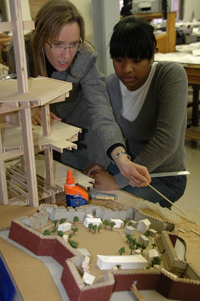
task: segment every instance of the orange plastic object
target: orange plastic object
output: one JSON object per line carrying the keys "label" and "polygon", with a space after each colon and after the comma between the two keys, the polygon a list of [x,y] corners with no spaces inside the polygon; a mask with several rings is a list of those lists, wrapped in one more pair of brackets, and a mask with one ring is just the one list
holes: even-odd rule
{"label": "orange plastic object", "polygon": [[82,188],[77,185],[75,185],[75,181],[72,173],[71,170],[68,170],[67,173],[66,184],[64,185],[66,197],[67,206],[74,206],[72,207],[88,204],[89,197],[87,192]]}

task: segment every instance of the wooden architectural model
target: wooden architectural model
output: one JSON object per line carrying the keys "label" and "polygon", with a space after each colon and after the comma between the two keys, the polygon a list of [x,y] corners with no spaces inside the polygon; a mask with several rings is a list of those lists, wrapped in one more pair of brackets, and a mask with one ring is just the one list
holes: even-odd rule
{"label": "wooden architectural model", "polygon": [[[53,150],[62,152],[64,148],[70,150],[77,147],[73,142],[77,140],[78,134],[81,129],[58,122],[55,122],[53,127],[50,127],[50,115],[49,104],[57,102],[64,101],[72,87],[71,83],[56,80],[48,78],[28,78],[27,73],[26,58],[23,29],[34,29],[34,22],[22,22],[21,5],[20,0],[10,0],[11,22],[0,22],[0,31],[8,31],[12,30],[16,64],[17,80],[12,80],[0,81],[0,89],[1,93],[0,98],[0,203],[5,204],[28,204],[31,206],[38,207],[38,198],[49,195],[54,200],[55,194],[64,188],[56,185],[54,180],[53,157]],[[36,176],[35,159],[35,153],[44,150],[46,171],[46,179]],[[31,109],[40,106],[43,120],[42,127],[32,125],[31,118]],[[21,160],[20,168],[12,167],[10,171],[6,174],[4,163],[5,160],[9,160],[20,156]]]}

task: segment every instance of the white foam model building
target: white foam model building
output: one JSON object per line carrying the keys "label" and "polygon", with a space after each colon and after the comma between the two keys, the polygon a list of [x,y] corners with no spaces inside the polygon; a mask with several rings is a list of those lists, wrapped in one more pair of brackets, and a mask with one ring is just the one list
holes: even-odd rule
{"label": "white foam model building", "polygon": [[150,231],[150,236],[152,237],[156,237],[157,231],[153,229],[149,229]]}
{"label": "white foam model building", "polygon": [[65,232],[70,230],[72,225],[72,224],[68,222],[64,222],[64,223],[58,225],[58,231],[62,231]]}
{"label": "white foam model building", "polygon": [[148,237],[147,237],[144,235],[140,235],[139,238],[139,242],[146,245],[146,247],[149,243],[149,241]]}
{"label": "white foam model building", "polygon": [[137,230],[144,233],[150,228],[151,223],[148,219],[144,219],[139,221],[138,220]]}
{"label": "white foam model building", "polygon": [[117,256],[109,256],[97,255],[98,259],[97,262],[97,266],[102,270],[112,269],[113,266],[120,265],[120,268],[123,269],[144,269],[146,264],[148,261],[141,255],[129,255],[121,256],[123,255]]}
{"label": "white foam model building", "polygon": [[110,219],[111,222],[115,222],[115,226],[112,228],[120,228],[123,223],[124,222],[120,219]]}
{"label": "white foam model building", "polygon": [[93,284],[96,277],[87,272],[85,272],[82,278],[85,284],[86,283],[88,285],[92,285]]}
{"label": "white foam model building", "polygon": [[68,242],[69,235],[65,235],[67,234],[63,235],[63,237],[64,241]]}
{"label": "white foam model building", "polygon": [[152,263],[152,261],[156,256],[157,258],[158,254],[157,250],[153,249],[152,249],[150,250],[149,251],[148,258],[148,262],[151,266]]}
{"label": "white foam model building", "polygon": [[126,235],[127,234],[129,234],[133,235],[135,232],[136,230],[137,229],[131,226],[127,226],[125,230]]}
{"label": "white foam model building", "polygon": [[102,222],[100,218],[85,218],[83,224],[85,227],[88,227],[89,224],[91,224],[99,226],[101,223]]}

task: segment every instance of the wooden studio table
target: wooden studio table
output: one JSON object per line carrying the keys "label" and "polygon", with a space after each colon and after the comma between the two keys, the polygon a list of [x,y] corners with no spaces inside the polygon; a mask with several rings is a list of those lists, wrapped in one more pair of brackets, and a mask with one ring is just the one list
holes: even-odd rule
{"label": "wooden studio table", "polygon": [[184,68],[187,74],[189,84],[192,84],[193,88],[193,101],[191,105],[192,105],[192,125],[194,126],[198,126],[199,112],[199,100],[200,80],[200,58],[198,57],[194,57],[192,54],[179,52],[176,52],[172,53],[155,53],[154,61],[176,62],[180,63]]}
{"label": "wooden studio table", "polygon": [[188,83],[189,83],[193,85],[193,95],[192,112],[192,125],[194,126],[198,126],[199,112],[199,99],[200,81],[200,65],[192,64],[187,64],[184,68],[186,71],[188,78]]}

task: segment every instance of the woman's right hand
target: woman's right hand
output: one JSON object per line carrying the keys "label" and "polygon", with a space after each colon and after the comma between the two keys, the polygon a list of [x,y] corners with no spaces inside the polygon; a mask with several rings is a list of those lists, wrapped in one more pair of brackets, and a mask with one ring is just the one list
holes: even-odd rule
{"label": "woman's right hand", "polygon": [[[32,117],[32,123],[35,125],[40,125],[41,127],[42,123],[41,110],[39,109],[32,115],[31,119]],[[61,121],[62,119],[56,116],[54,113],[50,112],[50,124],[53,125],[53,121],[54,119],[58,121]]]}

